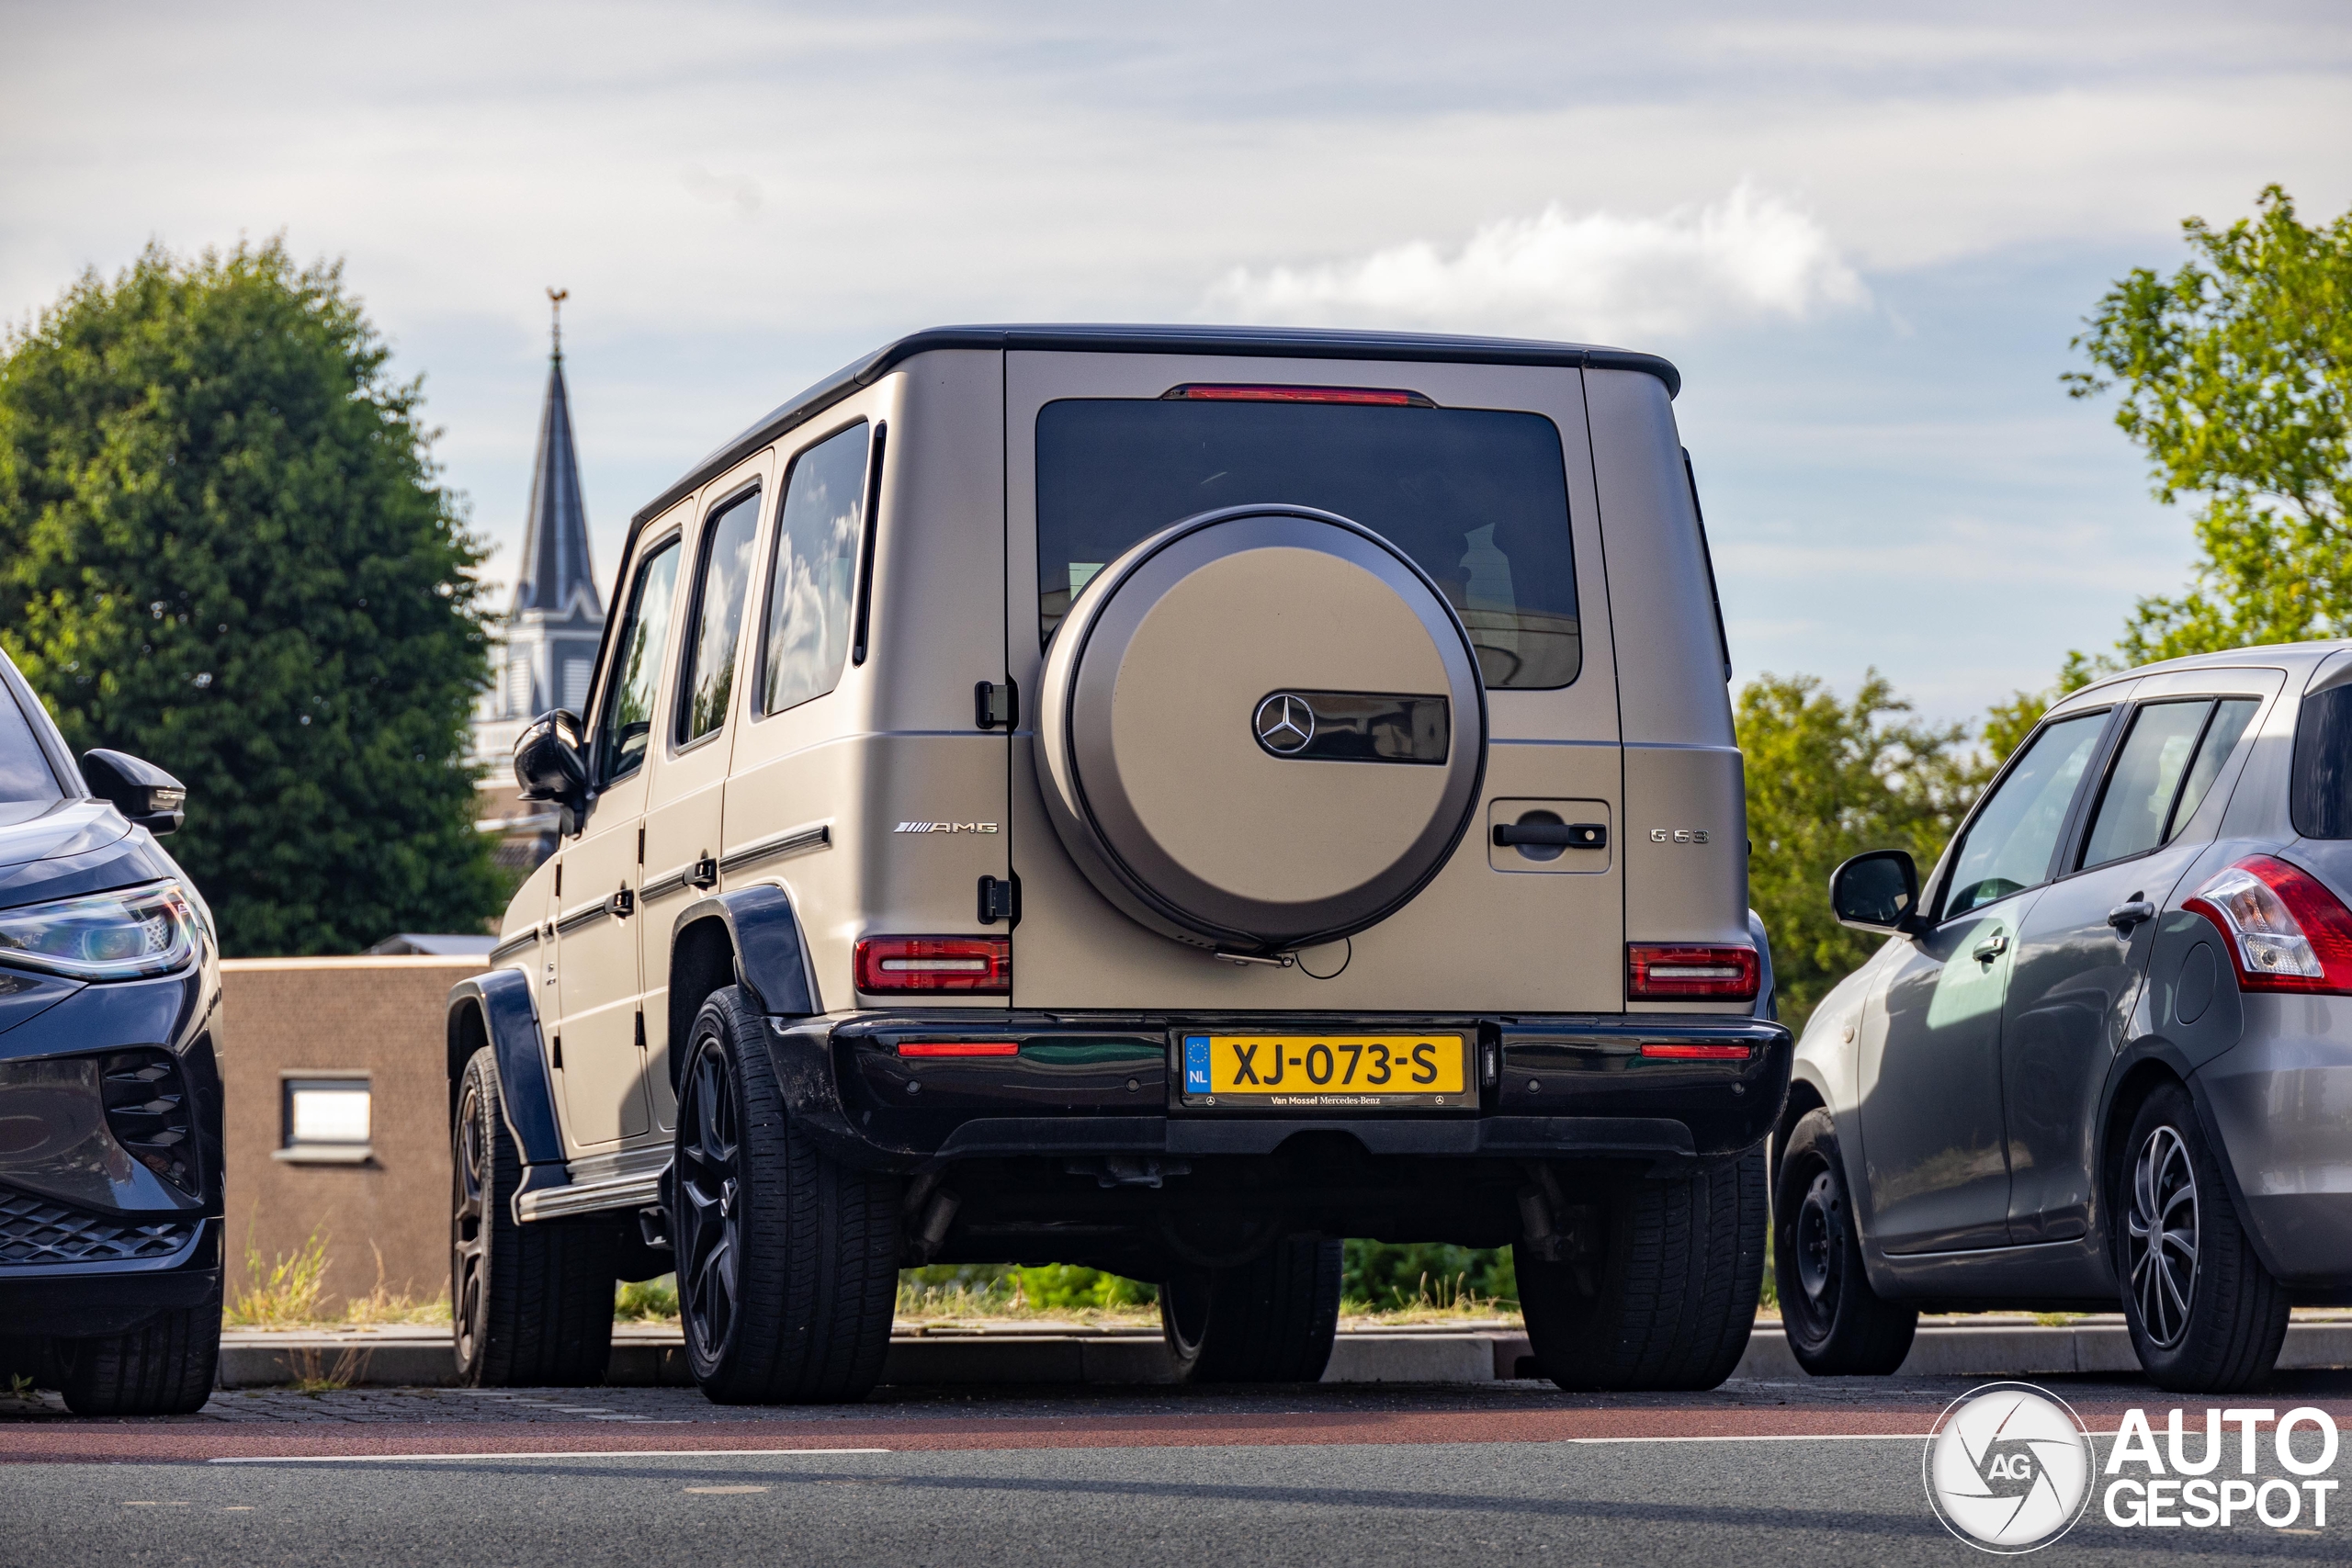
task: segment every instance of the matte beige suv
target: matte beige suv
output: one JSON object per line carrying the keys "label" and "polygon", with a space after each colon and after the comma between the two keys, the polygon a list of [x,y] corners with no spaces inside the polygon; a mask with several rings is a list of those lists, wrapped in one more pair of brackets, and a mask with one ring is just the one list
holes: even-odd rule
{"label": "matte beige suv", "polygon": [[1756,1303],[1766,1227],[1762,1142],[1786,1096],[1791,1040],[1771,1016],[1769,953],[1747,908],[1742,776],[1707,547],[1662,359],[1576,345],[1396,335],[1163,328],[990,327],[919,333],[841,372],[729,441],[635,516],[586,716],[547,715],[517,746],[517,777],[563,815],[560,848],[514,899],[491,972],[453,992],[449,1030],[459,1365],[473,1382],[595,1382],[606,1357],[613,1280],[676,1269],[694,1376],[721,1402],[855,1399],[880,1377],[900,1267],[938,1262],[1069,1262],[1157,1282],[1175,1366],[1202,1381],[1309,1381],[1324,1371],[1340,1306],[1340,1237],[1513,1247],[1537,1367],[1572,1388],[1711,1387],[1737,1361]]}

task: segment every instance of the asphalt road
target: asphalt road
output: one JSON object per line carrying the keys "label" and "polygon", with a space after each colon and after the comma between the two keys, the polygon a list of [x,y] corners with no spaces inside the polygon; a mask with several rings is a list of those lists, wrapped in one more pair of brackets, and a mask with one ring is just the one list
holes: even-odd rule
{"label": "asphalt road", "polygon": [[[1574,1397],[1527,1383],[1477,1390],[1285,1390],[1122,1394],[915,1390],[834,1411],[720,1412],[684,1390],[550,1391],[506,1398],[396,1393],[222,1397],[212,1415],[166,1423],[85,1422],[30,1410],[1,1426],[0,1568],[92,1564],[519,1564],[531,1568],[855,1562],[867,1565],[1234,1563],[1966,1563],[1984,1560],[1947,1534],[1924,1503],[1917,1436],[1963,1384],[1875,1380],[1829,1384],[1736,1384],[1704,1396]],[[2262,1529],[2121,1530],[2093,1512],[2034,1562],[2346,1561],[2346,1522],[2311,1535]],[[2143,1385],[2052,1380],[2099,1431],[2127,1404],[2168,1408]],[[2323,1404],[2352,1426],[2352,1377],[2297,1378],[2261,1403]]]}

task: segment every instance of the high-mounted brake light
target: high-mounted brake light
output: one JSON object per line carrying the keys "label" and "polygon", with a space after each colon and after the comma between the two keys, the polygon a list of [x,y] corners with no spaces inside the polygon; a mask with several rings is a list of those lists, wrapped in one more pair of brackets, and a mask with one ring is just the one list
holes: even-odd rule
{"label": "high-mounted brake light", "polygon": [[2244,990],[2352,994],[2352,911],[2318,880],[2293,864],[2266,854],[2242,860],[2205,881],[2182,907],[2204,917],[2223,934]]}
{"label": "high-mounted brake light", "polygon": [[1011,991],[1011,939],[1002,937],[896,937],[862,939],[854,949],[856,988],[865,992],[950,992],[1002,994]]}
{"label": "high-mounted brake light", "polygon": [[951,1057],[1011,1056],[1019,1055],[1019,1043],[1009,1042],[902,1042],[897,1047],[897,1055],[901,1057]]}
{"label": "high-mounted brake light", "polygon": [[1171,400],[1237,401],[1340,404],[1364,406],[1411,407],[1436,407],[1431,400],[1419,392],[1404,389],[1261,384],[1184,384],[1170,389],[1162,398]]}
{"label": "high-mounted brake light", "polygon": [[1639,1054],[1645,1058],[1722,1061],[1748,1059],[1752,1049],[1745,1043],[1662,1042],[1644,1042]]}
{"label": "high-mounted brake light", "polygon": [[1692,999],[1754,1000],[1759,985],[1760,964],[1755,948],[1744,944],[1628,943],[1627,997],[1634,1000]]}

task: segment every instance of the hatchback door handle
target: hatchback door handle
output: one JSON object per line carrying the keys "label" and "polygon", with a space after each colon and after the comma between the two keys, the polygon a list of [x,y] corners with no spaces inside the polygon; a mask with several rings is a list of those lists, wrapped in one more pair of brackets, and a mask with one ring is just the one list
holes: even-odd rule
{"label": "hatchback door handle", "polygon": [[1973,957],[1980,963],[1990,963],[2008,950],[2009,941],[2006,933],[1997,933],[1977,946],[1973,951]]}
{"label": "hatchback door handle", "polygon": [[2108,922],[2119,934],[2128,939],[2133,928],[2138,924],[2154,919],[2157,912],[2154,904],[2143,897],[2135,897],[2110,909],[2106,918]]}

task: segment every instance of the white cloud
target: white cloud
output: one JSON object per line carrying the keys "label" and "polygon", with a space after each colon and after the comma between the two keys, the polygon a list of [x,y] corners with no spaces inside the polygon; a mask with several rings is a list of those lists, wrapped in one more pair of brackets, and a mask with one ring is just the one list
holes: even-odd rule
{"label": "white cloud", "polygon": [[1622,216],[1603,209],[1575,214],[1554,203],[1533,217],[1507,219],[1483,225],[1452,255],[1423,240],[1389,247],[1355,260],[1299,267],[1235,268],[1212,295],[1211,310],[1257,321],[1441,328],[1593,340],[1679,334],[1719,322],[1772,318],[1801,320],[1827,310],[1867,305],[1869,291],[1824,227],[1786,200],[1744,181],[1719,201],[1649,216]]}

